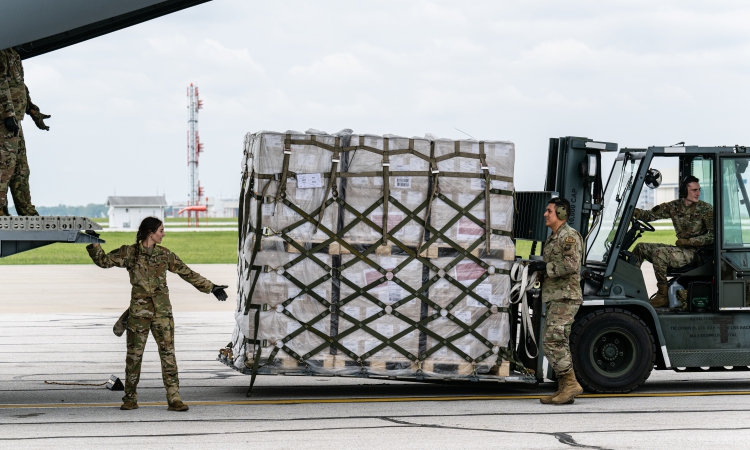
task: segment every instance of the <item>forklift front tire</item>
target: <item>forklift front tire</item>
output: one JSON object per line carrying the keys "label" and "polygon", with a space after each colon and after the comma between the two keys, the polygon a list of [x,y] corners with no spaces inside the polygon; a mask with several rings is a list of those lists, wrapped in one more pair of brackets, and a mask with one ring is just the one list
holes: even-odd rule
{"label": "forklift front tire", "polygon": [[655,352],[655,343],[652,333],[644,321],[631,312],[617,308],[608,308],[593,312],[576,321],[570,334],[570,345],[573,358],[574,369],[581,385],[588,390],[600,393],[627,393],[642,385],[649,376],[654,366]]}

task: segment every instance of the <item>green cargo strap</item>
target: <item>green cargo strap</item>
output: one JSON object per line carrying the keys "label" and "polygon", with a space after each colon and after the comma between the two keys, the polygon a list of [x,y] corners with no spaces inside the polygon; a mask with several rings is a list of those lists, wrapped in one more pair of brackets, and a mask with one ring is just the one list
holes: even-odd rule
{"label": "green cargo strap", "polygon": [[[429,223],[431,215],[431,206],[436,194],[439,193],[439,172],[438,164],[435,160],[434,154],[435,150],[434,141],[430,140],[430,172],[432,179],[432,188],[428,194],[426,212],[424,221],[426,226]],[[418,256],[422,254],[422,250],[421,249],[427,229],[425,225],[421,234],[418,242],[417,251]]]}
{"label": "green cargo strap", "polygon": [[383,236],[382,245],[387,245],[388,241],[388,208],[390,192],[389,191],[389,174],[390,164],[388,150],[389,143],[388,138],[383,138],[383,159],[382,163],[383,167],[384,199],[383,208]]}
{"label": "green cargo strap", "polygon": [[[260,311],[261,305],[256,304],[254,305],[248,305],[248,309],[255,309],[256,311],[254,317],[254,334],[252,342],[253,344],[253,365],[251,371],[251,381],[245,397],[250,397],[251,393],[258,371],[259,364],[262,351],[262,346],[258,344],[258,335],[260,319]],[[249,303],[251,300],[251,292],[246,300]]]}
{"label": "green cargo strap", "polygon": [[282,171],[281,178],[279,181],[279,186],[276,195],[276,203],[278,203],[280,199],[285,197],[285,192],[287,180],[288,170],[291,153],[291,134],[287,134],[284,143],[284,157],[282,165]]}
{"label": "green cargo strap", "polygon": [[489,168],[486,162],[486,158],[484,146],[484,141],[479,141],[479,150],[481,169],[484,175],[484,181],[485,197],[484,201],[485,209],[485,218],[486,252],[489,256],[490,252],[491,240],[491,227],[490,204],[490,196],[491,182],[489,176]]}
{"label": "green cargo strap", "polygon": [[[322,205],[326,205],[329,193],[333,190],[333,197],[337,197],[337,192],[335,187],[336,177],[336,172],[340,159],[340,155],[339,151],[340,147],[340,137],[336,136],[335,140],[334,149],[331,161],[331,170],[325,193],[322,199]],[[322,206],[318,218],[318,224],[315,225],[313,234],[317,233],[319,223],[322,221],[325,210],[325,206]]]}

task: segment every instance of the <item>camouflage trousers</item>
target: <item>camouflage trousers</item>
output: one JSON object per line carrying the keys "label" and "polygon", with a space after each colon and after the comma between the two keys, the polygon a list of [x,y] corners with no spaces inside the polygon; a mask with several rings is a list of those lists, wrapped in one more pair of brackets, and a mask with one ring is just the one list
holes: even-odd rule
{"label": "camouflage trousers", "polygon": [[546,319],[543,340],[543,348],[544,354],[551,365],[558,379],[572,370],[572,358],[569,343],[569,339],[572,325],[576,314],[580,307],[581,299],[563,299],[559,300],[551,300],[546,305]]}
{"label": "camouflage trousers", "polygon": [[8,152],[7,155],[0,154],[0,215],[9,216],[7,193],[10,190],[18,216],[35,216],[39,215],[31,201],[29,181],[30,171],[27,158],[25,141],[22,128],[18,137],[14,137],[0,124],[0,153]]}
{"label": "camouflage trousers", "polygon": [[127,348],[124,402],[137,402],[136,388],[139,381],[143,355],[149,332],[154,336],[160,356],[163,382],[166,389],[166,396],[169,403],[180,400],[178,372],[175,355],[174,342],[174,321],[172,315],[155,315],[153,299],[136,299],[131,301],[127,330]]}
{"label": "camouflage trousers", "polygon": [[682,267],[690,263],[694,260],[696,253],[695,249],[677,247],[672,245],[648,243],[638,243],[633,250],[633,255],[637,258],[639,267],[644,260],[652,263],[657,283],[667,285],[667,277],[666,273],[668,268],[677,268]]}

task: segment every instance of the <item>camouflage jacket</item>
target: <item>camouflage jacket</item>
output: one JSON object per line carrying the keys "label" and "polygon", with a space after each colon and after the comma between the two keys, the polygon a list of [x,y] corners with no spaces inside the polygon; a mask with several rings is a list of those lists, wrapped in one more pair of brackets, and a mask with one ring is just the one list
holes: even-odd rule
{"label": "camouflage jacket", "polygon": [[543,260],[547,262],[545,275],[542,285],[542,301],[547,302],[552,300],[571,299],[577,300],[580,305],[582,301],[582,293],[580,283],[580,271],[583,258],[583,241],[579,233],[565,223],[545,241],[543,253]]}
{"label": "camouflage jacket", "polygon": [[157,315],[171,313],[171,307],[166,277],[167,270],[176,274],[202,292],[209,293],[213,289],[214,284],[189,268],[180,258],[165,247],[155,246],[150,254],[141,244],[138,250],[135,244],[123,246],[106,254],[100,246],[88,245],[87,249],[90,256],[96,265],[103,268],[119,267],[127,269],[132,287],[131,296],[131,301],[149,298],[153,300]]}
{"label": "camouflage jacket", "polygon": [[700,201],[686,208],[681,198],[673,201],[667,202],[656,206],[650,210],[642,210],[636,209],[638,212],[638,218],[646,222],[669,218],[672,220],[676,233],[677,239],[689,239],[689,246],[698,247],[709,245],[714,243],[714,213],[713,208],[710,204]]}
{"label": "camouflage jacket", "polygon": [[4,50],[0,51],[0,119],[4,119],[8,117],[15,116],[17,121],[23,120],[27,107],[30,102],[29,94],[24,82],[24,73],[20,56],[12,47]]}

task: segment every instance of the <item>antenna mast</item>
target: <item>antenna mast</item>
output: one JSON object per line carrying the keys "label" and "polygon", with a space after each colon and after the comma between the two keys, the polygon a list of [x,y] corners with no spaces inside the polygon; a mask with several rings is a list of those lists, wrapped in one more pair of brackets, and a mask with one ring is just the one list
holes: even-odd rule
{"label": "antenna mast", "polygon": [[203,146],[200,142],[198,128],[198,112],[203,106],[202,102],[199,98],[198,88],[191,83],[187,90],[188,102],[188,134],[187,159],[189,170],[189,206],[193,206],[198,205],[203,194],[203,189],[200,185],[198,168],[199,164],[199,155],[203,150]]}

